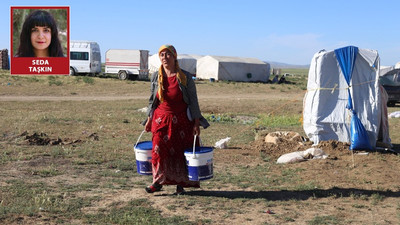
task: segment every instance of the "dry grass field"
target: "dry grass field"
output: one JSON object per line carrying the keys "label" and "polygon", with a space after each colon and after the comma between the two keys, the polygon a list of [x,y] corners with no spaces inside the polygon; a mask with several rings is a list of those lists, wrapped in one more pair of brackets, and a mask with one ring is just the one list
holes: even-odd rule
{"label": "dry grass field", "polygon": [[[146,116],[140,109],[146,107],[150,86],[149,81],[121,81],[111,77],[60,76],[10,76],[8,71],[0,71],[0,224],[400,224],[400,156],[392,153],[372,152],[365,154],[349,151],[347,144],[333,141],[321,143],[319,147],[329,154],[327,159],[311,160],[290,164],[275,164],[281,154],[308,149],[312,143],[283,141],[277,145],[264,143],[263,139],[266,134],[277,131],[292,131],[304,135],[301,123],[303,98],[306,91],[306,70],[288,70],[290,84],[276,84],[196,81],[200,104],[204,115],[211,123],[211,127],[200,132],[204,146],[212,146],[219,140],[229,136],[228,149],[214,149],[214,178],[201,182],[201,189],[187,189],[187,195],[173,196],[174,186],[164,186],[163,191],[148,195],[143,188],[151,182],[151,177],[137,174],[133,146],[143,129],[140,123]],[[391,140],[397,150],[400,145],[400,118],[389,118]],[[398,106],[388,108],[389,112],[400,111]],[[141,140],[150,140],[150,134],[144,134]]]}

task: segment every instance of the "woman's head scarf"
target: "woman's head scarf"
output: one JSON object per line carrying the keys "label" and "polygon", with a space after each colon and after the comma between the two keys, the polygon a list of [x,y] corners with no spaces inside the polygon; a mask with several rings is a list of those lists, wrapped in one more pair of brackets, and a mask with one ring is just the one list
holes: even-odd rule
{"label": "woman's head scarf", "polygon": [[[177,58],[177,53],[175,47],[172,45],[167,45],[169,44],[165,45],[162,45],[159,49],[158,53],[160,56],[161,51],[165,50],[166,49],[172,53],[175,59],[175,70],[177,74],[177,76],[176,74],[178,80],[182,85],[186,86],[187,80],[186,81],[186,76],[182,71],[179,66]],[[158,93],[159,99],[162,103],[164,99],[163,92],[164,88],[163,87],[163,65],[161,65],[158,72]]]}

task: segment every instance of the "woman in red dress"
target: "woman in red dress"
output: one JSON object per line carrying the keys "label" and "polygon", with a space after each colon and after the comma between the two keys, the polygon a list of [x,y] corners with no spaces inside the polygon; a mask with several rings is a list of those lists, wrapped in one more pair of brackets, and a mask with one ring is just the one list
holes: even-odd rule
{"label": "woman in red dress", "polygon": [[177,59],[177,53],[175,49],[172,45],[162,45],[158,53],[162,64],[157,72],[152,75],[151,95],[149,102],[148,118],[145,124],[145,130],[153,134],[152,164],[153,184],[145,188],[148,193],[152,193],[161,190],[162,185],[177,185],[176,194],[180,194],[184,193],[184,187],[200,187],[199,181],[190,181],[188,177],[186,161],[184,154],[184,150],[193,147],[194,135],[200,136],[200,125],[207,129],[209,125],[200,112],[195,85],[191,75],[187,72],[180,69]]}

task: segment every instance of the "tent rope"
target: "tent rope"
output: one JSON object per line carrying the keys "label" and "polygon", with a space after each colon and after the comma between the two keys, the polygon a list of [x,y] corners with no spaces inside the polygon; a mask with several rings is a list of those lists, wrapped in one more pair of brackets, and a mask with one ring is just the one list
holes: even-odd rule
{"label": "tent rope", "polygon": [[332,93],[336,90],[347,90],[351,88],[352,87],[359,86],[370,83],[377,81],[375,80],[369,80],[371,81],[367,81],[356,84],[354,84],[344,88],[337,88],[338,84],[335,84],[333,88],[327,88],[323,87],[311,89],[307,89],[307,92],[315,91],[320,90],[328,90],[332,92]]}

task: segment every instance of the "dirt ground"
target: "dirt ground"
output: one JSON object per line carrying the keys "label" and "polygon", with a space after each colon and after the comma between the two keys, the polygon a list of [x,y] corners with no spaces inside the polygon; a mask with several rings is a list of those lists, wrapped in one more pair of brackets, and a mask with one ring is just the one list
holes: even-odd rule
{"label": "dirt ground", "polygon": [[[399,224],[400,175],[396,172],[400,165],[399,157],[390,153],[372,153],[356,152],[352,154],[348,149],[350,145],[334,141],[321,142],[318,146],[312,146],[312,143],[281,139],[278,144],[266,143],[263,138],[259,139],[245,146],[232,146],[226,149],[215,149],[214,154],[214,170],[220,170],[227,169],[234,174],[237,166],[252,168],[264,163],[260,155],[264,153],[272,161],[287,153],[305,150],[312,147],[320,148],[329,156],[325,159],[311,159],[281,166],[277,165],[271,165],[271,170],[276,170],[276,175],[279,176],[279,170],[302,170],[301,176],[297,182],[311,181],[315,180],[318,187],[311,191],[291,190],[277,190],[266,187],[261,191],[255,191],[252,187],[240,188],[234,185],[226,184],[218,188],[187,189],[187,195],[181,196],[173,196],[174,186],[165,186],[161,192],[153,194],[145,193],[142,186],[138,185],[128,190],[101,190],[101,199],[96,203],[82,209],[83,213],[97,213],[102,210],[108,209],[117,203],[121,205],[135,199],[144,197],[151,201],[153,207],[161,211],[163,216],[185,216],[193,221],[211,219],[213,224],[308,224],[317,216],[332,215],[345,217],[347,222],[319,223],[314,224]],[[100,183],[105,182],[95,174],[99,168],[88,168],[80,170],[71,165],[71,160],[43,156],[31,160],[14,162],[0,166],[3,177],[25,179],[29,180],[36,175],[33,168],[43,168],[53,165],[57,165],[57,170],[63,171],[63,175],[51,177],[35,178],[35,182],[43,182],[51,186],[56,186],[60,182],[71,184],[86,183],[93,179],[97,179]],[[26,138],[18,144],[31,145],[58,145],[54,141],[60,142],[66,145],[75,144],[86,140],[53,139],[44,134],[23,134]],[[43,217],[21,217],[18,223],[14,220],[3,220],[12,224],[58,224],[43,213]],[[212,199],[209,205],[190,203],[201,197],[207,197]],[[96,190],[73,194],[78,196],[87,197],[99,195]],[[374,194],[384,198],[383,203],[371,204],[369,200]],[[217,208],[232,207],[232,213],[227,215],[226,209]],[[97,134],[89,134],[86,139],[95,139]],[[71,224],[79,224],[81,220],[71,221]],[[183,206],[171,209],[171,204]],[[203,182],[214,182],[212,179]],[[1,181],[0,185],[8,185]]]}
{"label": "dirt ground", "polygon": [[[271,163],[269,175],[282,176],[282,171],[301,170],[300,176],[295,182],[302,186],[307,180],[309,185],[315,183],[315,189],[278,190],[267,187],[260,191],[249,187],[238,188],[236,185],[224,184],[217,188],[188,189],[185,196],[172,196],[175,187],[165,186],[162,192],[149,195],[144,192],[142,185],[134,185],[130,190],[102,190],[101,197],[97,204],[83,208],[84,213],[95,213],[117,204],[122,204],[134,199],[146,197],[151,202],[153,207],[161,211],[162,216],[186,216],[192,221],[212,220],[212,224],[308,224],[315,218],[327,218],[331,215],[344,220],[330,222],[326,220],[318,224],[400,224],[400,172],[400,157],[390,152],[350,152],[348,144],[335,141],[325,141],[314,147],[305,137],[298,139],[280,139],[277,144],[265,142],[265,136],[269,133],[263,133],[253,142],[244,145],[230,146],[226,149],[215,149],[214,154],[214,170],[230,170],[235,174],[237,165],[252,168],[265,163],[262,156],[268,157],[270,162],[274,162],[283,154],[306,150],[313,147],[320,148],[328,155],[326,159],[307,159],[301,162],[282,164]],[[0,165],[1,177],[0,186],[7,186],[3,178],[10,177],[21,179],[29,179],[34,173],[34,168],[56,165],[58,170],[63,171],[63,175],[43,178],[36,178],[35,182],[42,182],[56,186],[58,182],[83,183],[95,178],[102,182],[95,174],[93,167],[83,171],[76,169],[67,158],[60,159],[48,156],[42,156],[31,160],[15,161]],[[66,101],[97,100],[108,101],[147,98],[147,92],[141,95],[129,96],[50,96],[8,95],[0,96],[0,101]],[[213,106],[218,98],[218,103],[232,101],[232,94],[216,94],[205,88],[199,88],[199,99],[206,110],[225,111],[235,106],[219,104],[218,108]],[[43,134],[20,134],[26,138],[21,145],[79,144],[84,139],[54,139]],[[275,95],[239,93],[233,99],[265,100],[278,99],[294,99],[301,103],[303,92],[295,91],[284,95]],[[55,220],[48,218],[44,215],[37,217],[24,216],[16,220],[3,220],[11,224],[56,224]],[[208,196],[211,200],[206,204],[189,203]],[[90,191],[75,194],[84,196],[97,195],[96,191]],[[3,137],[1,141],[5,143],[16,137]],[[96,138],[96,134],[89,134],[84,138],[91,139]],[[79,224],[79,220],[70,222],[70,224]],[[395,149],[399,149],[399,143],[395,143]],[[171,204],[178,205],[171,209]],[[214,182],[210,179],[204,182]],[[374,202],[374,195],[378,199]]]}

